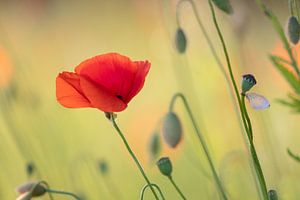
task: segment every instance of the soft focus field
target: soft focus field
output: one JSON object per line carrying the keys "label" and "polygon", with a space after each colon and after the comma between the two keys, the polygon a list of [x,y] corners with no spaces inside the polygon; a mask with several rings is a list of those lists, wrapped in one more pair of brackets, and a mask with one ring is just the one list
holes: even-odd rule
{"label": "soft focus field", "polygon": [[[174,38],[176,26],[175,9],[177,1],[166,0],[144,1],[135,0],[83,1],[12,0],[0,2],[0,85],[1,89],[0,120],[0,200],[16,199],[15,187],[28,180],[46,180],[52,188],[75,192],[91,200],[102,199],[138,199],[140,190],[145,183],[117,134],[102,112],[96,109],[66,109],[59,105],[55,98],[55,78],[59,72],[65,70],[72,71],[74,67],[84,59],[107,52],[118,52],[128,56],[135,60],[150,60],[152,66],[143,89],[124,112],[119,113],[117,120],[150,178],[161,187],[167,199],[175,200],[180,198],[168,180],[159,173],[154,161],[150,161],[148,147],[149,139],[163,116],[168,110],[169,103],[174,93],[183,92],[190,101],[199,125],[203,131],[220,175],[231,199],[253,200],[258,198],[249,163],[249,157],[224,79],[213,59],[189,5],[185,3],[180,12],[180,21],[187,35],[188,45],[186,54],[178,54],[174,47]],[[270,100],[271,106],[269,110],[257,111],[248,108],[253,121],[255,143],[269,189],[273,188],[277,190],[282,200],[300,199],[300,165],[289,157],[285,151],[289,147],[295,152],[300,152],[300,115],[293,113],[290,109],[278,103],[276,99],[285,97],[290,89],[284,80],[268,60],[268,54],[277,51],[280,44],[277,36],[270,23],[261,13],[252,0],[232,0],[236,13],[230,17],[218,11],[218,17],[226,39],[233,64],[234,73],[239,85],[242,74],[250,73],[255,74],[258,83],[253,90],[263,94]],[[174,168],[173,177],[189,199],[219,199],[205,158],[182,103],[178,100],[175,110],[180,117],[184,128],[184,139],[176,149],[171,149],[164,145],[160,156],[168,156],[172,159]],[[223,53],[212,22],[207,1],[197,0],[197,8],[222,59]],[[280,0],[274,1],[268,0],[267,4],[274,9],[284,24],[288,15],[288,8],[286,2]],[[102,176],[97,167],[98,160],[106,160],[109,167],[108,175]],[[36,172],[29,179],[26,174],[26,165],[29,161],[36,165]],[[148,191],[145,199],[153,199],[152,194]],[[69,199],[69,197],[55,196],[55,199]]]}

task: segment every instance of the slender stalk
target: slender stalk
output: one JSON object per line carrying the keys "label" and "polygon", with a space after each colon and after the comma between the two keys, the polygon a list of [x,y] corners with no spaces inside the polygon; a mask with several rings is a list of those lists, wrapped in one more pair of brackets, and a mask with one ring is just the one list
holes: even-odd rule
{"label": "slender stalk", "polygon": [[234,77],[229,56],[223,36],[218,24],[216,17],[216,16],[213,5],[211,1],[212,0],[208,0],[208,1],[211,11],[214,23],[219,37],[222,44],[223,49],[230,74],[231,80],[237,97],[240,110],[244,125],[248,137],[249,147],[254,165],[255,171],[260,184],[261,194],[262,192],[263,199],[268,200],[268,193],[264,177],[260,165],[255,148],[253,143],[253,139],[252,135],[253,135],[251,122],[246,109],[244,105],[244,96],[242,96],[242,100],[241,100]]}
{"label": "slender stalk", "polygon": [[168,177],[172,184],[175,188],[179,194],[182,198],[184,200],[188,199],[184,196],[183,192],[182,192],[174,181],[172,177],[170,176]]}
{"label": "slender stalk", "polygon": [[223,199],[226,200],[228,199],[226,195],[225,190],[222,185],[221,181],[218,176],[216,171],[206,143],[204,138],[200,130],[197,125],[196,121],[194,117],[191,109],[184,95],[180,93],[178,93],[173,96],[173,97],[170,104],[169,110],[172,111],[176,100],[177,98],[181,98],[187,111],[194,128],[197,136],[200,142],[206,156],[213,175],[215,181],[218,189]]}
{"label": "slender stalk", "polygon": [[50,193],[58,194],[71,196],[72,197],[77,200],[81,200],[78,196],[70,192],[56,190],[50,189],[46,189],[47,192]]}
{"label": "slender stalk", "polygon": [[148,184],[143,187],[140,195],[140,200],[143,200],[144,198],[144,194],[147,188],[151,185],[157,189],[159,193],[162,198],[162,200],[165,200],[165,198],[160,188],[157,184],[151,183],[149,186]]}
{"label": "slender stalk", "polygon": [[279,35],[280,38],[283,43],[286,50],[290,58],[293,69],[294,69],[300,79],[300,71],[298,67],[298,65],[293,55],[287,38],[286,37],[284,30],[279,21],[277,17],[271,10],[266,7],[262,0],[256,0],[256,2],[261,9],[271,21],[273,25],[273,26]]}
{"label": "slender stalk", "polygon": [[115,121],[113,114],[111,114],[111,121],[114,127],[118,133],[127,149],[129,153],[135,162],[139,169],[142,175],[149,186],[152,192],[155,197],[156,200],[159,200],[158,196],[155,191],[149,179],[143,169],[137,158],[129,145],[125,137]]}

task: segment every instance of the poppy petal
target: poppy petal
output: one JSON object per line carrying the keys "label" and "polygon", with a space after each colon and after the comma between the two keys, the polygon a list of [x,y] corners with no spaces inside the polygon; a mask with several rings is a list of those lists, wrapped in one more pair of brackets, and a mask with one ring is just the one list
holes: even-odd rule
{"label": "poppy petal", "polygon": [[[101,86],[111,93],[115,95],[120,97],[127,104],[131,98],[140,90],[142,86],[145,78],[141,76],[146,74],[144,70],[140,69],[140,64],[131,61],[128,57],[115,53],[107,53],[109,54],[100,55],[89,59],[83,62],[78,66],[76,67],[75,72],[80,75],[88,78],[96,84]],[[146,71],[149,70],[146,66]],[[135,84],[138,83],[138,85]]]}
{"label": "poppy petal", "polygon": [[263,96],[259,94],[255,93],[247,93],[246,96],[249,101],[252,108],[256,110],[260,110],[269,108],[270,106],[270,104],[268,100]]}
{"label": "poppy petal", "polygon": [[101,111],[108,112],[119,112],[123,110],[127,107],[127,104],[125,103],[116,96],[107,91],[106,89],[98,85],[97,85],[83,76],[81,76],[80,79],[80,83],[82,90],[91,103],[93,107],[100,109]]}
{"label": "poppy petal", "polygon": [[78,75],[74,73],[67,72],[63,72],[58,75],[56,79],[56,97],[58,102],[65,107],[70,108],[74,108],[91,107],[91,103],[89,101],[84,95],[80,87],[80,80]]}
{"label": "poppy petal", "polygon": [[126,101],[128,101],[129,102],[142,88],[144,84],[146,75],[148,74],[151,64],[150,62],[146,61],[138,61],[133,63],[136,65],[137,70],[135,76],[135,78],[133,82],[131,90],[128,95]]}

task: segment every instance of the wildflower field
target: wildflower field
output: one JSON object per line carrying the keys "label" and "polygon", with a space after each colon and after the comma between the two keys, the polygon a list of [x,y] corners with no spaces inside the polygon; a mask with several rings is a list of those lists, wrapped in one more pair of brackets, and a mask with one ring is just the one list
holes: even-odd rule
{"label": "wildflower field", "polygon": [[93,200],[175,200],[179,199],[200,200],[300,200],[300,48],[298,43],[300,36],[300,0],[294,0],[138,0],[82,1],[36,0],[0,0],[0,200],[62,199]]}

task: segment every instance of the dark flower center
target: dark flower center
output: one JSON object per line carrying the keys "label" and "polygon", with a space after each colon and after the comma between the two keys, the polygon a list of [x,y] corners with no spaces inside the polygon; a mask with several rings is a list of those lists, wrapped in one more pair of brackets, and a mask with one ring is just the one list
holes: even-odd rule
{"label": "dark flower center", "polygon": [[120,95],[116,95],[117,98],[121,100],[123,100],[123,97]]}

